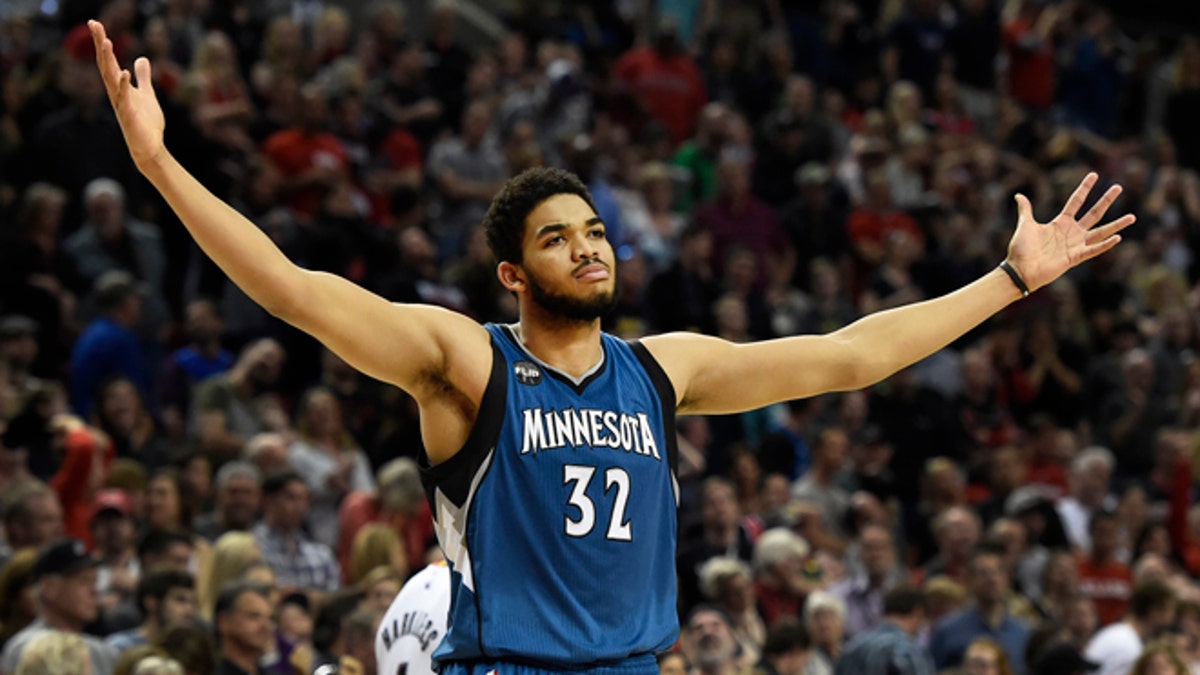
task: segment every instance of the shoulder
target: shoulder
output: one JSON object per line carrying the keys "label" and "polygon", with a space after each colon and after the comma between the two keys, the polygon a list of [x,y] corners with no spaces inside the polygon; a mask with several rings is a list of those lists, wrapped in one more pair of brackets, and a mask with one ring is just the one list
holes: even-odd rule
{"label": "shoulder", "polygon": [[972,608],[967,608],[955,612],[944,618],[935,625],[934,630],[934,635],[943,635],[952,634],[967,628],[972,619]]}
{"label": "shoulder", "polygon": [[90,225],[85,225],[67,237],[63,243],[63,247],[70,253],[76,253],[80,249],[87,247],[94,246],[97,241],[97,236],[94,228]]}

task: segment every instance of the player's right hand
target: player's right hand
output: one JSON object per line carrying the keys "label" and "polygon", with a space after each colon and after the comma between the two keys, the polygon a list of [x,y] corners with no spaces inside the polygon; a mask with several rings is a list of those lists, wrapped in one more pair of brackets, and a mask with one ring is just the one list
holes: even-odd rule
{"label": "player's right hand", "polygon": [[135,61],[136,87],[129,71],[121,68],[115,57],[112,42],[108,38],[104,27],[100,22],[92,20],[88,24],[96,51],[97,65],[102,76],[109,99],[115,111],[131,155],[138,167],[143,168],[154,162],[164,151],[163,134],[165,123],[164,116],[153,89],[150,61],[143,56]]}

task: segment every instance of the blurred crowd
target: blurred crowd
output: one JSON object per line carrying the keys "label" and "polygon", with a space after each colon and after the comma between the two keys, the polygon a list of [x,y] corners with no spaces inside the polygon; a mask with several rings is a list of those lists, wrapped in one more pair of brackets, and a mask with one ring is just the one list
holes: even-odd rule
{"label": "blurred crowd", "polygon": [[1019,303],[949,348],[871,388],[727,416],[681,418],[679,593],[683,636],[662,671],[783,675],[872,672],[884,652],[907,664],[892,672],[1031,673],[1147,673],[1200,673],[1200,508],[1195,507],[1200,412],[1200,131],[1200,42],[1171,28],[1131,34],[1099,4],[1080,0],[883,0],[522,3],[493,27],[471,7],[439,0],[415,23],[403,2],[343,6],[326,0],[70,0],[0,8],[0,607],[0,673],[59,672],[44,664],[87,649],[93,673],[305,673],[354,658],[372,675],[374,626],[405,578],[439,556],[415,461],[422,444],[415,403],[402,392],[356,373],[332,353],[260,309],[211,263],[131,163],[96,70],[85,18],[104,21],[122,64],[149,55],[172,154],[302,266],[343,276],[394,301],[437,304],[485,321],[515,321],[515,301],[501,289],[479,222],[501,184],[526,167],[565,166],[587,182],[619,259],[619,304],[604,326],[622,337],[689,329],[740,341],[835,330],[865,314],[951,292],[1003,260],[1020,191],[1048,221],[1088,170],[1125,187],[1112,212],[1138,215],[1121,246]]}

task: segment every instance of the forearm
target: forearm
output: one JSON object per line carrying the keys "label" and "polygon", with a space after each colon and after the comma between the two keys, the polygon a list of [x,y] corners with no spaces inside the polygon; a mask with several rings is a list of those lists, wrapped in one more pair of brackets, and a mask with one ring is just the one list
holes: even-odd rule
{"label": "forearm", "polygon": [[869,315],[832,335],[850,344],[859,360],[860,366],[856,373],[855,389],[871,385],[943,348],[1022,296],[1004,271],[995,269],[978,280],[945,296]]}
{"label": "forearm", "polygon": [[303,296],[301,270],[285,257],[265,233],[235,210],[217,198],[183,168],[168,151],[164,150],[153,162],[139,167],[147,178],[161,194],[178,216],[202,250],[244,291],[257,303],[275,315],[297,299]]}

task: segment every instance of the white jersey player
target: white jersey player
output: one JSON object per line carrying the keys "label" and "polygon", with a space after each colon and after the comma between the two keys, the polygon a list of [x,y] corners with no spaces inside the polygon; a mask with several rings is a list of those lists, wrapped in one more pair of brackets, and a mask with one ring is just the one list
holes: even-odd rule
{"label": "white jersey player", "polygon": [[432,655],[441,642],[447,630],[450,600],[450,570],[443,561],[431,564],[407,581],[390,606],[380,624],[375,640],[375,651],[379,675],[434,675]]}

